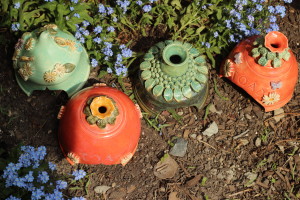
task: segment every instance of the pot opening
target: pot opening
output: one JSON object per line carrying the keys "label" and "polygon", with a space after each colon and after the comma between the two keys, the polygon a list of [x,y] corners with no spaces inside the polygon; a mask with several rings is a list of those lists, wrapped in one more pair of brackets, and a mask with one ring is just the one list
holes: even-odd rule
{"label": "pot opening", "polygon": [[178,55],[173,55],[170,57],[170,61],[174,64],[178,64],[182,63],[182,58]]}
{"label": "pot opening", "polygon": [[274,48],[280,48],[280,44],[272,44],[270,45]]}
{"label": "pot opening", "polygon": [[100,106],[98,109],[99,112],[103,114],[107,111],[107,108],[104,106]]}

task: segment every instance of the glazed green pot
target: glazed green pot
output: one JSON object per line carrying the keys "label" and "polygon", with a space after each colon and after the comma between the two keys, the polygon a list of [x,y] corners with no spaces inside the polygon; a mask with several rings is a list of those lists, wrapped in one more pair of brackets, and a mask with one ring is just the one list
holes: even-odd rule
{"label": "glazed green pot", "polygon": [[151,114],[156,114],[160,111],[175,108],[191,106],[195,106],[201,109],[207,97],[208,89],[208,65],[203,55],[201,55],[197,49],[193,48],[191,44],[178,41],[167,40],[167,41],[157,43],[155,46],[151,47],[145,55],[140,67],[138,78],[135,84],[134,92],[139,104],[143,110]]}
{"label": "glazed green pot", "polygon": [[26,32],[18,42],[15,47],[15,52],[13,58],[13,62],[17,81],[22,90],[29,96],[34,90],[44,90],[47,88],[50,90],[63,90],[67,92],[69,96],[81,89],[88,78],[90,70],[89,58],[83,46],[75,38],[71,33],[60,30],[55,24],[50,24],[30,32]]}

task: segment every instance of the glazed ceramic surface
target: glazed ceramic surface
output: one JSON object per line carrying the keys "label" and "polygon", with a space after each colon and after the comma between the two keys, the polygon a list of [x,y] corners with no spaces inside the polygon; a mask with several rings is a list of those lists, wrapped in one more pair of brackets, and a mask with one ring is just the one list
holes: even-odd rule
{"label": "glazed ceramic surface", "polygon": [[234,83],[243,89],[255,99],[259,103],[264,107],[266,112],[277,109],[285,105],[291,98],[298,79],[298,65],[295,57],[292,51],[288,47],[288,40],[282,33],[274,31],[267,34],[265,37],[261,36],[253,36],[243,41],[236,46],[225,61],[221,69],[221,75],[226,77]]}
{"label": "glazed ceramic surface", "polygon": [[137,147],[141,129],[141,124],[140,120],[141,114],[137,106],[122,92],[114,88],[103,86],[94,86],[80,91],[73,96],[69,101],[66,106],[62,108],[59,116],[60,120],[59,134],[58,136],[60,145],[63,152],[71,164],[77,163],[90,164],[106,164],[104,165],[120,164],[125,165],[132,157]]}
{"label": "glazed ceramic surface", "polygon": [[208,90],[208,65],[204,56],[200,54],[197,49],[193,48],[191,44],[178,41],[167,40],[167,41],[157,43],[155,46],[151,47],[144,57],[143,61],[140,65],[140,71],[135,86],[135,95],[140,106],[148,113],[153,114],[166,109],[190,106],[196,106],[201,109],[206,99]]}
{"label": "glazed ceramic surface", "polygon": [[88,56],[83,46],[75,39],[73,35],[68,32],[61,31],[55,24],[50,24],[31,32],[26,32],[18,42],[15,47],[15,52],[13,58],[14,67],[17,81],[22,90],[29,96],[34,90],[44,90],[47,88],[51,90],[65,90],[69,96],[80,90],[88,78],[90,72],[90,68]]}

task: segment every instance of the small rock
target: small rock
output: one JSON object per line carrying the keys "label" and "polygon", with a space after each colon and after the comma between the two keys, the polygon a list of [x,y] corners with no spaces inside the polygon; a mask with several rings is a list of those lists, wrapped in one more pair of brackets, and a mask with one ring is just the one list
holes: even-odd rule
{"label": "small rock", "polygon": [[262,142],[260,137],[256,137],[258,138],[255,140],[255,145],[256,147],[260,147],[261,146],[261,142]]}
{"label": "small rock", "polygon": [[196,139],[198,140],[196,141],[200,141],[198,142],[202,141],[203,138],[202,135],[198,135]]}
{"label": "small rock", "polygon": [[182,138],[178,138],[175,143],[173,147],[171,148],[169,154],[175,156],[182,157],[186,154],[188,141],[186,141],[186,140]]}
{"label": "small rock", "polygon": [[209,125],[209,126],[202,134],[207,136],[210,137],[216,134],[217,132],[218,134],[218,127],[216,123],[214,122]]}
{"label": "small rock", "polygon": [[95,193],[100,194],[105,194],[107,191],[108,190],[112,187],[104,185],[103,185],[99,186],[96,186],[94,189]]}
{"label": "small rock", "polygon": [[252,118],[249,114],[245,114],[246,119],[251,120]]}
{"label": "small rock", "polygon": [[125,188],[119,188],[115,190],[114,190],[109,194],[109,198],[107,199],[114,200],[123,200],[125,197],[127,192]]}
{"label": "small rock", "polygon": [[254,114],[260,119],[262,118],[264,113],[262,111],[260,107],[256,106],[254,106],[252,110],[253,110]]}
{"label": "small rock", "polygon": [[284,113],[283,115],[284,111],[282,108],[280,108],[275,110],[274,111],[274,119],[276,122],[276,123],[280,121],[281,119],[285,117]]}
{"label": "small rock", "polygon": [[190,133],[190,130],[188,129],[186,129],[183,134],[183,138],[186,139],[187,139]]}
{"label": "small rock", "polygon": [[209,110],[210,112],[220,114],[218,115],[222,114],[222,111],[219,111],[216,109],[214,104],[212,104],[209,106]]}
{"label": "small rock", "polygon": [[136,186],[135,185],[131,185],[127,187],[127,192],[128,194],[132,192],[136,189]]}
{"label": "small rock", "polygon": [[244,174],[246,176],[248,180],[246,181],[245,186],[249,187],[255,184],[255,180],[257,179],[258,175],[257,173],[248,172]]}
{"label": "small rock", "polygon": [[179,111],[177,114],[180,116],[182,116],[184,113],[185,112]]}
{"label": "small rock", "polygon": [[191,134],[190,137],[192,139],[196,139],[197,135],[198,134]]}

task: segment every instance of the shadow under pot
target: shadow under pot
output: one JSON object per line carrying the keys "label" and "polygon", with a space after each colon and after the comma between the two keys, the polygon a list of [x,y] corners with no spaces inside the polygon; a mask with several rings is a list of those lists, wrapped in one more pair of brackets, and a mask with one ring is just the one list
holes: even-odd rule
{"label": "shadow under pot", "polygon": [[62,107],[58,116],[60,123],[58,137],[60,146],[67,160],[72,164],[80,163],[85,164],[106,164],[104,165],[120,164],[125,165],[132,157],[136,150],[141,132],[141,113],[138,107],[122,92],[114,88],[103,86],[94,86],[82,90],[75,94],[69,101],[66,106]]}
{"label": "shadow under pot", "polygon": [[242,41],[234,48],[225,61],[224,61],[220,71],[221,75],[225,77],[244,90],[250,95],[262,106],[263,106],[266,112],[278,109],[286,104],[292,97],[298,78],[298,64],[292,51],[288,47],[288,40],[284,34],[273,30],[264,36],[253,36]]}
{"label": "shadow under pot", "polygon": [[200,55],[199,51],[190,44],[178,41],[166,40],[166,41],[158,43],[149,49],[140,65],[138,77],[134,85],[134,91],[136,99],[143,110],[152,115],[158,114],[160,111],[182,107],[195,106],[201,109],[203,106],[206,100],[208,92],[208,64],[206,61],[205,56]]}

